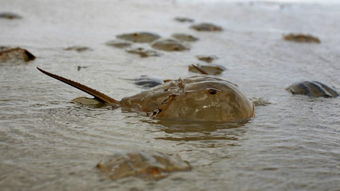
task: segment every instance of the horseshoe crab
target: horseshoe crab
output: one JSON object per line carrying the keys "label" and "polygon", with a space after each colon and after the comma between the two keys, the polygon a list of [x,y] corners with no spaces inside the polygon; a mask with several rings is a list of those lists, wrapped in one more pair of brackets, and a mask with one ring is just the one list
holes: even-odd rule
{"label": "horseshoe crab", "polygon": [[150,43],[160,38],[161,37],[157,34],[152,33],[148,32],[137,32],[133,33],[129,33],[125,34],[117,35],[117,38],[120,39],[130,41],[136,43]]}
{"label": "horseshoe crab", "polygon": [[222,79],[204,76],[197,76],[175,80],[170,80],[163,84],[142,92],[133,96],[123,98],[119,101],[89,87],[43,70],[37,67],[38,70],[47,75],[63,82],[87,93],[106,104],[111,105],[115,108],[121,107],[122,111],[140,112],[144,112],[153,118],[165,120],[192,121],[234,122],[247,120],[255,116],[255,111],[253,103],[248,100],[246,96],[237,89],[235,85],[227,81]]}
{"label": "horseshoe crab", "polygon": [[20,48],[9,48],[3,47],[0,51],[0,63],[10,62],[17,63],[28,62],[34,60],[36,57],[31,53],[28,50]]}
{"label": "horseshoe crab", "polygon": [[177,155],[171,155],[159,152],[130,152],[128,153],[116,154],[112,156],[109,160],[105,161],[99,162],[96,167],[105,174],[113,180],[129,177],[139,177],[144,179],[153,180],[158,180],[167,177],[170,173],[180,171],[188,171],[192,169],[189,163],[183,160]]}
{"label": "horseshoe crab", "polygon": [[310,97],[319,97],[332,98],[337,97],[340,95],[335,90],[320,82],[316,81],[304,81],[302,82],[295,83],[289,86],[289,87],[285,89],[290,92],[294,95],[295,94],[306,95]]}
{"label": "horseshoe crab", "polygon": [[223,28],[214,24],[210,23],[199,23],[201,24],[196,24],[191,26],[190,28],[191,28],[197,31],[212,32],[216,32],[223,31]]}
{"label": "horseshoe crab", "polygon": [[321,43],[320,39],[314,36],[306,34],[288,34],[283,36],[284,40],[289,41],[301,43],[317,43],[317,44]]}

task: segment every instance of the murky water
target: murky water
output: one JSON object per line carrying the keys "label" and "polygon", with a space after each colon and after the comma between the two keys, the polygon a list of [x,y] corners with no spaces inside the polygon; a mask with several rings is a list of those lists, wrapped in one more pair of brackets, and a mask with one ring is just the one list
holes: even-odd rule
{"label": "murky water", "polygon": [[[295,190],[340,190],[340,99],[311,98],[300,96],[292,96],[283,89],[292,83],[302,80],[319,80],[331,86],[340,87],[340,44],[340,5],[269,3],[242,3],[166,1],[130,1],[88,0],[58,1],[32,0],[28,1],[12,0],[2,0],[0,11],[11,11],[24,16],[21,20],[0,20],[0,45],[25,47],[37,56],[36,60],[26,65],[1,65],[0,71],[0,190]],[[36,66],[86,84],[119,99],[143,90],[127,80],[144,74],[165,79],[173,79],[193,75],[187,71],[187,66],[197,62],[196,55],[216,55],[219,59],[214,62],[228,68],[220,77],[238,84],[241,90],[250,97],[261,97],[273,103],[267,106],[257,108],[257,116],[248,123],[236,126],[209,124],[167,124],[157,123],[135,113],[123,113],[119,110],[91,109],[68,103],[71,99],[85,94],[37,72]],[[146,181],[136,178],[129,178],[113,181],[100,174],[95,166],[103,157],[129,150],[153,150],[178,154],[193,165],[193,171],[175,173],[160,181]],[[135,31],[155,32],[163,37],[169,37],[174,33],[187,33],[198,37],[200,41],[190,44],[192,50],[178,53],[163,52],[160,57],[142,58],[105,45],[107,41],[115,39],[115,35]],[[197,22],[212,22],[223,27],[224,31],[219,33],[197,32],[189,29],[189,24],[173,21],[176,16],[192,17]],[[310,33],[321,38],[322,44],[299,44],[282,41],[282,35],[293,32]],[[89,46],[93,51],[79,53],[62,49],[75,45]],[[78,66],[88,67],[77,71]]]}

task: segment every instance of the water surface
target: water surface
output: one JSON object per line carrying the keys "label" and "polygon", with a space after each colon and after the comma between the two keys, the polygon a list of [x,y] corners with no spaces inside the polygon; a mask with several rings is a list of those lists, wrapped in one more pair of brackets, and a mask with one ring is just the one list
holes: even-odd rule
{"label": "water surface", "polygon": [[[26,65],[0,66],[0,190],[262,190],[324,190],[335,191],[340,189],[340,99],[311,98],[300,96],[291,96],[284,88],[299,80],[315,80],[340,88],[340,53],[340,9],[339,5],[286,3],[244,2],[233,3],[223,2],[148,1],[90,0],[56,1],[34,0],[27,1],[6,0],[1,3],[0,11],[10,11],[22,15],[24,19],[11,21],[1,20],[0,46],[19,46],[27,49],[37,56],[36,60]],[[128,80],[145,74],[166,79],[175,79],[192,75],[187,70],[187,66],[197,62],[196,55],[216,55],[219,59],[214,62],[228,68],[220,77],[238,84],[240,89],[249,97],[261,97],[271,102],[268,106],[256,108],[257,116],[247,123],[237,126],[230,126],[214,124],[171,124],[157,123],[135,113],[123,113],[119,110],[101,109],[92,109],[71,104],[69,100],[85,94],[37,72],[36,66],[65,76],[88,85],[119,99],[143,91]],[[131,150],[153,150],[178,154],[193,165],[193,171],[176,173],[162,180],[155,182],[133,178],[111,181],[99,173],[94,167],[100,160],[117,152]],[[114,40],[116,35],[136,31],[154,32],[164,37],[169,37],[174,33],[188,33],[198,37],[200,41],[190,44],[192,50],[178,53],[163,52],[160,57],[141,58],[104,45],[107,41]],[[217,33],[201,33],[189,29],[189,24],[176,22],[172,19],[178,16],[192,17],[197,22],[212,22],[223,27],[225,31]],[[299,44],[283,41],[281,36],[292,32],[313,34],[321,38],[322,44]],[[81,53],[62,50],[73,45],[87,46],[94,50]],[[88,67],[77,71],[78,66]]]}

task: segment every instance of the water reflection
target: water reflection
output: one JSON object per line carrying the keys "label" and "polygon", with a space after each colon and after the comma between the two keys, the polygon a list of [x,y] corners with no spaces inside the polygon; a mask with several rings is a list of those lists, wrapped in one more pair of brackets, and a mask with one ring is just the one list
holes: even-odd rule
{"label": "water reflection", "polygon": [[194,122],[162,121],[158,121],[154,123],[160,125],[160,129],[166,133],[166,136],[154,138],[159,140],[178,141],[207,141],[222,140],[237,141],[240,135],[244,134],[245,129],[241,128],[248,122],[246,121],[234,123],[227,123],[205,122]]}

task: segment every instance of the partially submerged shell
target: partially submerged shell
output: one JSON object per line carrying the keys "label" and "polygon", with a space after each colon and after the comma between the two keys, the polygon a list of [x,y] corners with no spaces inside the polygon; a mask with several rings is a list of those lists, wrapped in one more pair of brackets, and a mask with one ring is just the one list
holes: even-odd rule
{"label": "partially submerged shell", "polygon": [[321,43],[320,39],[314,36],[307,34],[286,34],[288,35],[284,35],[283,38],[288,41],[291,41],[301,43]]}
{"label": "partially submerged shell", "polygon": [[218,26],[214,24],[210,23],[199,23],[201,24],[196,24],[191,26],[190,28],[191,28],[197,31],[213,32],[215,32],[223,31],[223,28],[220,26]]}
{"label": "partially submerged shell", "polygon": [[0,51],[0,63],[19,63],[28,62],[34,60],[36,57],[31,53],[28,50],[20,48],[2,48],[4,49]]}
{"label": "partially submerged shell", "polygon": [[253,117],[255,113],[253,104],[230,82],[216,78],[201,76],[195,76],[193,77],[170,81],[162,85],[130,97],[123,98],[120,103],[122,109],[130,111],[140,111],[148,113],[154,118],[159,119],[186,121],[205,121],[228,122],[244,121]]}
{"label": "partially submerged shell", "polygon": [[210,65],[204,64],[192,64],[194,65],[189,65],[188,70],[195,73],[205,74],[212,75],[218,75],[222,73],[222,72],[226,70],[226,68],[224,66],[215,64],[208,64]]}
{"label": "partially submerged shell", "polygon": [[157,51],[143,48],[141,47],[137,48],[132,48],[125,51],[132,54],[136,54],[143,58],[154,56],[155,57],[160,56],[160,55]]}
{"label": "partially submerged shell", "polygon": [[310,97],[320,97],[331,98],[338,97],[339,95],[337,91],[322,83],[317,81],[304,81],[302,82],[295,83],[289,86],[289,87],[285,89],[293,94],[295,94],[306,95]]}
{"label": "partially submerged shell", "polygon": [[96,167],[102,172],[113,180],[129,177],[137,177],[149,180],[158,180],[167,177],[171,173],[179,171],[188,171],[192,169],[188,162],[184,161],[177,155],[171,155],[163,153],[157,152],[132,152],[130,153],[120,154],[116,154],[112,156],[109,160],[103,162],[99,162]]}
{"label": "partially submerged shell", "polygon": [[137,43],[150,43],[160,38],[160,36],[154,33],[146,32],[136,32],[134,33],[129,33],[125,34],[117,35],[117,38],[120,39],[129,41]]}
{"label": "partially submerged shell", "polygon": [[198,38],[193,36],[189,34],[180,33],[176,33],[172,35],[172,37],[180,41],[193,42],[197,41],[198,39]]}
{"label": "partially submerged shell", "polygon": [[163,39],[165,40],[160,40],[153,43],[152,46],[155,49],[166,51],[184,51],[190,49],[178,41],[177,40],[169,39]]}

